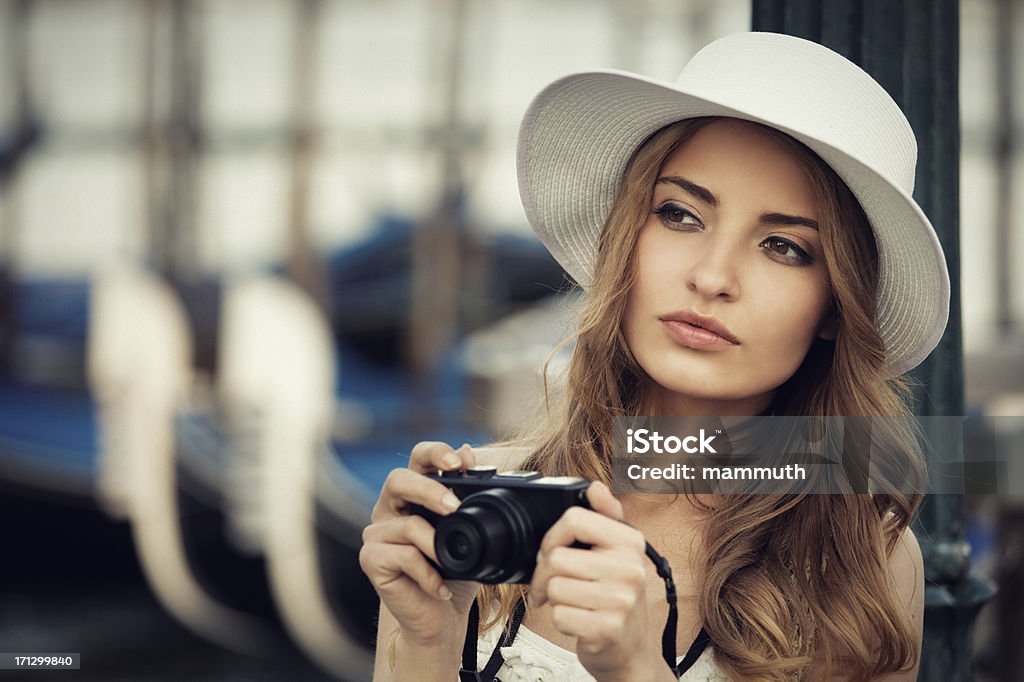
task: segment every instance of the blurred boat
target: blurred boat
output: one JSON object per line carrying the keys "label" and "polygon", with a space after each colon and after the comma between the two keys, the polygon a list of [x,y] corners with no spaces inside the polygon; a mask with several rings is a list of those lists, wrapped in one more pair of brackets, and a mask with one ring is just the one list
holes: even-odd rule
{"label": "blurred boat", "polygon": [[[386,218],[370,238],[335,255],[329,262],[330,304],[327,315],[296,287],[279,276],[172,286],[157,274],[132,266],[107,269],[88,281],[18,282],[12,309],[17,312],[13,353],[0,382],[0,475],[7,480],[76,495],[100,505],[114,518],[128,520],[144,573],[158,599],[180,621],[209,640],[236,651],[274,657],[289,650],[289,637],[321,666],[345,680],[369,676],[378,604],[376,594],[358,566],[361,535],[387,472],[407,464],[409,451],[421,439],[480,444],[492,440],[494,423],[473,418],[469,403],[480,377],[469,370],[465,345],[451,349],[426,381],[414,379],[401,362],[409,324],[411,223]],[[461,321],[470,333],[560,286],[561,270],[533,240],[502,237],[468,245],[490,264],[473,313]]]}
{"label": "blurred boat", "polygon": [[[234,514],[243,521],[249,541],[265,553],[274,599],[292,636],[316,662],[343,679],[367,679],[371,673],[377,602],[376,593],[357,563],[362,534],[384,479],[391,469],[406,465],[413,445],[420,440],[446,438],[460,442],[486,436],[465,424],[465,406],[457,396],[437,401],[448,406],[446,429],[430,424],[415,428],[416,394],[408,377],[352,361],[351,372],[344,359],[353,357],[351,350],[334,344],[326,319],[304,293],[285,280],[260,278],[238,284],[227,294],[219,392],[228,413],[234,441],[241,444],[249,471]],[[455,385],[453,379],[442,375],[435,396]]]}
{"label": "blurred boat", "polygon": [[[409,341],[412,280],[411,268],[414,230],[422,228],[409,220],[385,215],[378,219],[368,238],[331,255],[326,263],[330,300],[327,312],[334,336],[362,358],[358,365],[369,363],[405,372],[405,345]],[[460,241],[462,267],[466,271],[462,289],[458,292],[461,312],[459,338],[565,288],[564,271],[535,238],[510,234],[488,236],[463,235]]]}
{"label": "blurred boat", "polygon": [[86,501],[93,499],[98,473],[98,431],[93,400],[85,385],[84,354],[89,303],[88,282],[60,279],[31,279],[11,283],[8,297],[4,302],[9,319],[2,345],[7,355],[0,359],[0,477],[10,485],[24,486],[44,495],[67,496]]}
{"label": "blurred boat", "polygon": [[260,581],[262,562],[241,556],[225,539],[220,460],[224,440],[217,437],[219,427],[193,371],[193,343],[187,316],[177,294],[161,278],[143,270],[126,266],[102,273],[96,277],[89,350],[89,374],[103,424],[101,500],[112,515],[129,519],[143,572],[159,600],[180,621],[209,640],[233,650],[254,655],[272,655],[282,649],[266,605],[266,585]]}

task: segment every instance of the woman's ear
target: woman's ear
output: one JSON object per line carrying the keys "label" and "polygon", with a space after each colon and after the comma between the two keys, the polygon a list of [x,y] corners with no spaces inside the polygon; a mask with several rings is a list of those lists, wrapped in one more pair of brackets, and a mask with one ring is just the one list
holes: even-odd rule
{"label": "woman's ear", "polygon": [[838,327],[838,315],[833,304],[826,312],[822,319],[818,332],[818,338],[827,341],[833,341],[836,339]]}

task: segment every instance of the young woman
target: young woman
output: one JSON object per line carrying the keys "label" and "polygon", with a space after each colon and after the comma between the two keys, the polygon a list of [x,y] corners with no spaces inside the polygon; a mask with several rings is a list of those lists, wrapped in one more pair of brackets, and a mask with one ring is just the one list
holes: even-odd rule
{"label": "young woman", "polygon": [[[413,449],[410,466],[389,476],[366,532],[360,561],[382,598],[376,680],[457,680],[470,606],[477,599],[482,620],[478,648],[482,667],[520,603],[527,606],[515,639],[504,647],[500,680],[676,680],[660,653],[667,613],[664,586],[645,556],[645,540],[664,553],[674,573],[678,596],[677,650],[690,653],[681,680],[916,679],[922,632],[924,577],[920,549],[908,525],[920,500],[919,486],[858,495],[613,495],[610,491],[612,418],[623,415],[909,415],[900,375],[930,353],[946,324],[949,287],[943,256],[930,223],[910,197],[916,160],[914,135],[895,103],[860,68],[819,45],[791,37],[754,33],[717,40],[695,56],[674,84],[618,72],[576,73],[552,84],[535,99],[524,119],[519,142],[519,185],[529,220],[549,249],[586,292],[563,404],[549,410],[549,422],[522,458],[502,464],[594,480],[587,494],[592,509],[572,508],[544,535],[531,585],[490,586],[442,580],[426,558],[435,559],[432,526],[408,511],[412,502],[446,515],[460,504],[444,486],[420,474],[479,464],[474,449],[426,442]],[[919,481],[923,466],[912,434],[891,427],[884,466]]]}

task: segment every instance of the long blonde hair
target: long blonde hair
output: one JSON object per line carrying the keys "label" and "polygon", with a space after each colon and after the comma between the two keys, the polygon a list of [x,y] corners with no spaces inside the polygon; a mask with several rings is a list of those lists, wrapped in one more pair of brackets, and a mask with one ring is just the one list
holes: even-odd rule
{"label": "long blonde hair", "polygon": [[[706,553],[699,611],[720,668],[741,679],[776,680],[799,679],[812,663],[823,665],[827,674],[841,673],[860,680],[913,666],[919,655],[919,644],[909,616],[893,586],[888,559],[921,500],[921,494],[890,493],[833,495],[728,495],[710,509],[703,537]],[[593,284],[587,291],[562,400],[549,402],[542,434],[532,436],[532,454],[522,466],[551,475],[573,475],[610,483],[611,424],[614,416],[640,414],[644,388],[652,381],[632,357],[620,327],[635,272],[635,248],[639,231],[649,213],[653,188],[664,161],[714,118],[679,121],[658,131],[637,149],[627,166],[601,237]],[[874,324],[878,258],[870,225],[855,198],[830,167],[805,146],[782,133],[761,127],[786,145],[804,167],[816,195],[824,259],[831,278],[837,333],[834,343],[817,340],[794,376],[776,390],[774,414],[815,416],[844,415],[910,417],[906,384],[886,370],[884,344]],[[913,430],[885,426],[909,421],[884,420],[887,463],[881,463],[916,483],[913,490],[923,490],[924,466]],[[482,628],[506,621],[526,586],[484,586],[479,597],[483,606],[498,601]]]}

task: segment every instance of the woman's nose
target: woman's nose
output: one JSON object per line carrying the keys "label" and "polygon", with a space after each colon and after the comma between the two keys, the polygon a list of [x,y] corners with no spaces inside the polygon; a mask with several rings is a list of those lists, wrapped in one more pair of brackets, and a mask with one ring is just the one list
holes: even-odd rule
{"label": "woman's nose", "polygon": [[688,289],[708,299],[723,298],[730,300],[735,299],[739,294],[738,263],[737,244],[716,236],[707,235],[698,247],[687,276],[687,285]]}

